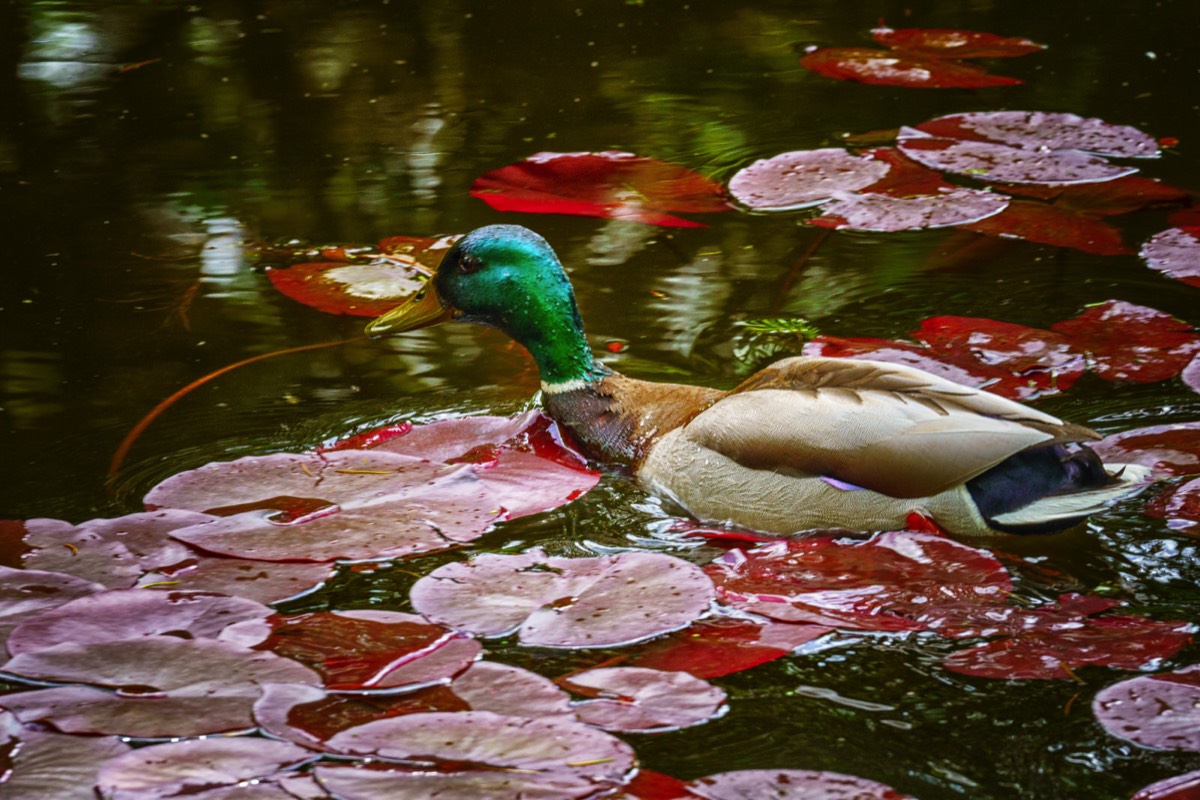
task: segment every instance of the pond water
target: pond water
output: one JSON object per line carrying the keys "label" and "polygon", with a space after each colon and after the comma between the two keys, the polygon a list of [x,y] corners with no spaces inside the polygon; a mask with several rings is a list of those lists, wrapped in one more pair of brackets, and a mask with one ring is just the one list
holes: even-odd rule
{"label": "pond water", "polygon": [[[141,434],[111,488],[105,472],[124,435],[162,398],[215,369],[259,354],[360,336],[363,320],[323,314],[278,295],[247,252],[257,242],[372,244],[387,236],[456,234],[494,221],[527,224],[553,243],[571,274],[592,343],[610,366],[637,377],[728,387],[771,355],[797,352],[787,340],[755,352],[740,323],[757,317],[801,316],[829,335],[903,337],[929,315],[956,313],[1044,327],[1111,298],[1154,307],[1200,327],[1200,291],[1147,269],[1136,255],[1105,256],[1023,242],[989,243],[956,231],[822,234],[805,213],[709,215],[703,228],[676,229],[578,216],[499,213],[468,194],[475,177],[538,152],[622,150],[682,164],[722,182],[751,161],[789,150],[843,145],[846,135],[896,129],[948,113],[1006,109],[1063,111],[1129,125],[1181,142],[1160,158],[1139,163],[1143,173],[1189,190],[1200,189],[1200,52],[1195,45],[1200,13],[1191,0],[896,2],[633,2],[299,2],[12,2],[0,9],[0,263],[0,518],[54,517],[74,522],[137,511],[142,494],[164,477],[214,460],[304,448],[377,422],[528,409],[539,384],[527,354],[496,332],[461,325],[275,357],[233,371],[183,397]],[[847,635],[717,682],[731,697],[728,715],[688,731],[629,737],[644,767],[686,779],[730,769],[829,769],[880,781],[921,799],[1125,797],[1154,780],[1200,768],[1200,755],[1146,750],[1108,736],[1089,712],[1092,695],[1126,674],[1101,668],[1081,669],[1076,680],[1015,682],[958,676],[940,667],[947,642],[920,637]],[[1017,597],[1035,603],[1069,590],[1107,593],[1158,619],[1197,619],[1197,542],[1141,515],[1136,501],[1065,535],[998,544],[995,549],[1019,561]],[[806,45],[866,46],[879,18],[895,27],[960,28],[1029,38],[1049,45],[1043,53],[983,63],[1024,84],[976,90],[879,87],[826,79],[798,65]],[[579,502],[500,526],[472,548],[515,551],[536,544],[559,556],[655,550],[703,563],[719,552],[672,535],[672,511],[611,475]],[[1200,397],[1177,380],[1138,385],[1088,378],[1038,407],[1108,433],[1148,424],[1200,420]],[[432,556],[368,574],[348,571],[325,590],[286,607],[405,609],[412,578],[463,554]],[[492,656],[552,676],[597,659],[498,643]],[[1121,232],[1131,246],[1166,226],[1160,213],[1122,217]],[[1190,646],[1170,666],[1200,662]]]}

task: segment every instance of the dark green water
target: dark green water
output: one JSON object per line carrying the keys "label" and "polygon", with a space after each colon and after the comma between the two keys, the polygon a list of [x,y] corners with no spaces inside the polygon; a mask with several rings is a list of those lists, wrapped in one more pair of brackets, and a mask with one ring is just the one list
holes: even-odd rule
{"label": "dark green water", "polygon": [[[33,2],[1,2],[0,25],[0,518],[47,516],[77,521],[135,511],[141,494],[165,476],[215,459],[305,447],[370,421],[455,411],[509,413],[529,403],[538,381],[526,354],[493,332],[460,326],[267,360],[210,383],[173,407],[137,441],[114,498],[103,488],[107,463],[124,435],[161,398],[214,369],[250,356],[358,334],[362,322],[324,315],[279,296],[241,254],[244,243],[263,240],[370,243],[393,234],[429,236],[501,221],[528,224],[552,241],[570,269],[593,343],[628,342],[608,363],[633,375],[728,387],[740,374],[738,320],[799,313],[834,335],[902,336],[932,314],[963,314],[1044,326],[1109,297],[1154,306],[1200,326],[1200,292],[1151,272],[1134,256],[1101,256],[1018,243],[961,263],[961,236],[947,231],[896,235],[834,234],[800,265],[816,233],[796,215],[719,215],[704,229],[675,230],[578,217],[499,214],[467,194],[474,177],[537,152],[618,149],[674,161],[721,179],[758,157],[840,143],[842,134],[892,128],[963,110],[1029,109],[1095,116],[1182,140],[1176,152],[1142,165],[1144,174],[1200,190],[1200,7],[1190,0],[1096,2],[598,2]],[[798,655],[718,681],[731,694],[731,714],[692,731],[631,739],[645,766],[681,777],[749,768],[831,769],[879,780],[920,798],[1122,798],[1150,781],[1200,767],[1200,755],[1152,752],[1112,739],[1091,719],[1090,697],[1123,673],[1084,669],[1081,681],[1011,683],[959,677],[938,666],[948,644],[934,639],[850,638],[825,651]],[[1197,618],[1197,544],[1140,515],[1135,505],[1067,536],[1023,542],[1012,549],[1066,577],[1022,576],[1017,594],[1033,599],[1103,586],[1156,618]],[[895,26],[956,27],[1029,37],[1050,45],[1043,54],[987,63],[1025,85],[973,91],[899,89],[835,82],[804,71],[796,61],[805,44],[863,45],[879,17]],[[665,535],[671,519],[654,501],[611,478],[579,503],[496,530],[481,543],[488,548],[537,543],[556,553],[582,555],[649,547],[704,561],[710,553]],[[1177,381],[1126,387],[1089,378],[1041,407],[1108,432],[1163,421],[1200,419],[1200,398]],[[400,607],[410,578],[385,572],[349,577],[305,605]],[[553,674],[571,659],[498,647],[497,656]],[[1164,226],[1161,214],[1121,220],[1131,245]],[[1172,664],[1200,662],[1194,647]]]}

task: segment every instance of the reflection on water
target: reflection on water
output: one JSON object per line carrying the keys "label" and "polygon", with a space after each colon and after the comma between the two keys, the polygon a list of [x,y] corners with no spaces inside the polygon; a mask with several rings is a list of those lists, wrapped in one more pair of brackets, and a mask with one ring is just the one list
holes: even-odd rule
{"label": "reflection on water", "polygon": [[[1193,3],[980,2],[924,4],[814,2],[558,3],[266,0],[233,3],[23,2],[6,4],[0,24],[0,403],[0,517],[53,516],[75,521],[128,511],[154,481],[205,461],[308,446],[387,420],[522,409],[537,392],[538,378],[524,352],[494,332],[454,325],[378,342],[364,340],[259,362],[206,384],[158,418],[134,447],[114,500],[103,492],[106,464],[125,433],[162,398],[206,374],[250,356],[359,336],[363,320],[326,316],[279,296],[243,253],[248,242],[373,243],[388,235],[438,236],[497,221],[526,223],[551,239],[571,273],[592,342],[610,365],[635,375],[726,386],[799,343],[748,337],[746,320],[801,317],[831,334],[903,337],[930,314],[980,315],[1041,327],[1111,297],[1151,305],[1200,325],[1196,291],[1144,269],[1135,257],[1103,257],[944,232],[900,235],[820,234],[795,214],[707,214],[705,229],[659,229],[628,221],[495,213],[467,193],[475,176],[542,151],[622,150],[678,162],[717,178],[778,151],[839,145],[844,134],[884,131],[956,111],[1032,108],[1098,116],[1182,140],[1178,153],[1141,165],[1145,173],[1193,190],[1200,188],[1200,124],[1193,97],[1198,64]],[[645,766],[688,778],[719,769],[785,767],[841,770],[881,780],[922,798],[1124,796],[1154,779],[1196,767],[1195,759],[1130,752],[1091,724],[1086,699],[1113,676],[1100,669],[1071,682],[1010,685],[955,676],[939,668],[943,639],[858,637],[722,680],[734,700],[730,715],[698,729],[638,741]],[[1067,537],[1015,545],[1027,564],[1017,595],[1035,601],[1069,589],[1107,588],[1161,617],[1196,617],[1197,548],[1134,508]],[[891,89],[833,82],[800,69],[796,58],[807,44],[861,45],[880,16],[894,25],[973,28],[1048,42],[1049,50],[1003,65],[1026,85],[970,92]],[[518,549],[535,543],[571,556],[653,548],[703,561],[712,552],[681,537],[670,509],[611,476],[578,503],[499,528],[483,544]],[[1176,382],[1122,387],[1088,379],[1043,407],[1107,430],[1200,416],[1200,399]],[[348,577],[332,591],[335,602],[388,601],[403,596],[404,579],[386,571]],[[1128,220],[1126,239],[1132,245],[1162,226],[1161,215]],[[551,656],[505,653],[552,670]]]}

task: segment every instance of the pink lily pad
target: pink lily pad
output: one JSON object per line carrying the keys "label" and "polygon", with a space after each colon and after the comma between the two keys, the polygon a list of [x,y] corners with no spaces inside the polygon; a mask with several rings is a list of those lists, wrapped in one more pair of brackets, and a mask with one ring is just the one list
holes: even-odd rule
{"label": "pink lily pad", "polygon": [[939,603],[999,603],[1012,588],[1008,573],[990,553],[935,535],[911,532],[886,532],[861,541],[827,536],[783,540],[747,551],[729,551],[705,568],[717,586],[719,598],[728,605],[779,620],[854,629],[892,631],[916,630],[926,627],[920,618]]}
{"label": "pink lily pad", "polygon": [[738,171],[729,182],[729,191],[738,202],[753,210],[794,210],[820,204],[843,192],[858,190],[878,182],[889,172],[889,165],[882,160],[852,155],[842,148],[824,148],[815,150],[785,152],[767,159],[761,159]]}
{"label": "pink lily pad", "polygon": [[469,464],[452,468],[389,452],[341,451],[322,455],[276,454],[215,463],[177,474],[152,489],[144,501],[149,505],[204,510],[223,519],[173,531],[172,536],[209,552],[262,560],[328,561],[335,559],[376,559],[402,556],[444,548],[479,537],[502,515],[500,503]]}
{"label": "pink lily pad", "polygon": [[150,512],[132,514],[112,519],[96,519],[73,526],[57,520],[27,520],[25,541],[34,549],[23,558],[23,566],[65,572],[114,588],[131,587],[144,572],[178,563],[194,556],[193,550],[167,536],[172,530],[213,520],[209,515],[175,509],[164,509]]}
{"label": "pink lily pad", "polygon": [[1177,376],[1200,350],[1200,336],[1190,326],[1170,315],[1155,309],[1115,300],[1093,306],[1074,318],[1053,324],[1051,329],[1067,336],[1074,348],[1089,353],[1092,371],[1100,377],[1110,381],[1156,382]]}
{"label": "pink lily pad", "polygon": [[990,111],[949,115],[919,124],[915,128],[933,136],[994,143],[1035,150],[1078,150],[1101,156],[1124,157],[1155,157],[1160,154],[1154,138],[1131,126],[1117,125],[1094,118],[1084,118],[1068,113],[1012,111]]}
{"label": "pink lily pad", "polygon": [[685,672],[670,672],[638,667],[609,667],[574,673],[558,682],[573,692],[594,698],[575,704],[575,712],[582,721],[603,729],[618,732],[659,732],[684,728],[704,723],[726,711],[726,695],[722,690]]}
{"label": "pink lily pad", "polygon": [[334,575],[336,568],[332,563],[308,562],[270,562],[228,557],[212,557],[196,554],[185,561],[144,574],[138,582],[138,588],[171,591],[177,590],[206,591],[242,597],[266,604],[275,603],[301,595],[320,587]]}
{"label": "pink lily pad", "polygon": [[1200,226],[1178,228],[1169,228],[1154,235],[1141,248],[1140,255],[1149,267],[1171,277],[1193,286],[1200,286]]}
{"label": "pink lily pad", "polygon": [[289,743],[256,738],[241,737],[187,740],[149,746],[125,754],[105,764],[99,772],[95,786],[104,797],[113,800],[154,800],[183,797],[208,797],[213,790],[269,781],[313,758],[312,753]]}
{"label": "pink lily pad", "polygon": [[793,770],[745,770],[714,774],[691,781],[686,786],[691,793],[707,800],[756,800],[769,797],[773,800],[913,800],[883,784],[854,776],[828,771]]}
{"label": "pink lily pad", "polygon": [[629,665],[669,671],[683,671],[699,678],[714,678],[746,670],[789,654],[796,648],[831,632],[833,628],[810,624],[792,624],[768,620],[764,623],[719,616],[697,621],[689,627],[652,642],[630,661]]}
{"label": "pink lily pad", "polygon": [[1200,665],[1193,665],[1174,672],[1134,677],[1111,685],[1099,691],[1093,700],[1093,710],[1099,722],[1111,734],[1144,747],[1159,749],[1200,751]]}
{"label": "pink lily pad", "polygon": [[870,84],[916,88],[980,88],[1021,84],[1021,80],[991,74],[979,67],[945,59],[920,56],[897,51],[871,48],[817,48],[810,51],[799,60],[805,68],[827,77]]}
{"label": "pink lily pad", "polygon": [[1117,166],[1100,157],[1073,150],[1034,150],[986,142],[927,136],[923,135],[901,135],[897,146],[907,156],[929,168],[986,181],[1017,184],[1027,183],[1054,186],[1106,181],[1134,173],[1137,168]]}
{"label": "pink lily pad", "polygon": [[824,227],[859,231],[892,232],[936,228],[974,223],[1002,212],[1010,202],[1008,198],[991,192],[962,188],[952,188],[933,194],[917,195],[901,197],[883,193],[841,194],[822,208],[823,216],[811,220],[812,224]]}
{"label": "pink lily pad", "polygon": [[1158,781],[1139,790],[1134,794],[1131,800],[1196,800],[1200,795],[1200,770],[1191,772]]}
{"label": "pink lily pad", "polygon": [[664,554],[637,552],[590,558],[550,558],[537,549],[521,555],[481,555],[469,561],[446,564],[418,580],[411,590],[412,606],[430,620],[486,638],[517,632],[522,644],[555,647],[601,647],[632,643],[684,627],[708,610],[714,592],[710,581],[698,566]]}
{"label": "pink lily pad", "polygon": [[68,574],[35,570],[23,570],[0,566],[0,643],[4,642],[13,630],[25,620],[65,604],[77,598],[103,591],[105,587]]}
{"label": "pink lily pad", "polygon": [[228,625],[246,620],[260,620],[272,615],[272,609],[251,600],[210,593],[185,591],[153,592],[138,589],[108,590],[85,596],[27,619],[9,634],[8,649],[12,655],[35,652],[66,643],[82,645],[126,640],[149,636],[173,636],[183,639],[216,638]]}
{"label": "pink lily pad", "polygon": [[319,782],[335,795],[361,798],[496,797],[564,798],[585,797],[620,783],[635,764],[633,751],[627,744],[595,728],[568,719],[530,719],[477,711],[415,714],[367,723],[335,735],[328,742],[330,752],[345,755],[378,757],[387,761],[415,761],[421,765],[419,771],[383,770],[318,766],[315,771]]}
{"label": "pink lily pad", "polygon": [[920,56],[954,58],[978,58],[1019,56],[1041,51],[1046,46],[1025,38],[999,36],[991,33],[951,29],[892,29],[885,26],[871,30],[873,38],[879,43],[891,48]]}
{"label": "pink lily pad", "polygon": [[417,713],[440,712],[483,711],[514,716],[576,718],[568,694],[548,679],[520,667],[480,661],[459,674],[449,685],[437,685],[402,694],[385,693],[359,694],[333,693],[321,688],[300,684],[268,684],[254,708],[254,716],[259,725],[270,734],[318,750],[324,749],[326,741],[337,733],[376,720]]}
{"label": "pink lily pad", "polygon": [[1184,622],[1166,622],[1131,616],[1080,618],[1074,625],[1036,627],[1018,637],[999,639],[953,653],[944,660],[944,666],[952,671],[973,676],[1006,679],[1075,679],[1074,670],[1083,666],[1101,666],[1130,670],[1143,669],[1173,655],[1190,642],[1194,627]]}
{"label": "pink lily pad", "polygon": [[1118,463],[1132,463],[1150,467],[1156,477],[1191,475],[1200,471],[1200,422],[1182,422],[1138,428],[1110,435],[1090,446],[1104,460]]}
{"label": "pink lily pad", "polygon": [[1166,491],[1146,504],[1145,513],[1150,516],[1167,520],[1168,527],[1173,530],[1191,535],[1200,535],[1200,477]]}
{"label": "pink lily pad", "polygon": [[1184,384],[1195,392],[1200,394],[1200,353],[1197,354],[1179,374]]}
{"label": "pink lily pad", "polygon": [[[103,733],[141,737],[194,736],[251,727],[251,709],[266,681],[319,684],[319,676],[296,662],[224,642],[207,639],[188,640],[159,636],[132,640],[81,645],[65,644],[32,653],[18,654],[1,668],[6,672],[36,680],[91,684],[30,691],[0,697],[0,707],[9,709],[24,722],[44,721],[67,733]],[[104,691],[93,686],[118,690]]]}
{"label": "pink lily pad", "polygon": [[475,180],[470,193],[498,211],[568,214],[627,220],[668,227],[702,227],[699,223],[665,212],[710,213],[728,211],[730,207],[720,185],[684,167],[625,152],[606,151],[571,153],[541,152],[521,161],[484,174]]}
{"label": "pink lily pad", "polygon": [[[465,669],[479,656],[482,648],[475,642],[415,615],[398,612],[368,611],[333,611],[286,616],[278,614],[270,619],[271,634],[256,649],[269,651],[307,666],[323,676],[325,687],[331,690],[352,691],[426,685],[446,680]],[[452,656],[426,660],[436,654]]]}
{"label": "pink lily pad", "polygon": [[0,712],[7,748],[16,745],[15,750],[6,754],[6,770],[0,782],[0,797],[24,800],[95,800],[94,785],[98,771],[104,763],[128,752],[131,747],[116,737],[78,737],[37,730],[23,726],[8,712]]}
{"label": "pink lily pad", "polygon": [[1018,239],[1059,247],[1066,247],[1099,255],[1115,255],[1132,253],[1131,249],[1123,242],[1119,231],[1102,220],[1053,205],[1042,203],[1014,200],[1001,213],[985,219],[963,225],[965,229],[993,236]]}

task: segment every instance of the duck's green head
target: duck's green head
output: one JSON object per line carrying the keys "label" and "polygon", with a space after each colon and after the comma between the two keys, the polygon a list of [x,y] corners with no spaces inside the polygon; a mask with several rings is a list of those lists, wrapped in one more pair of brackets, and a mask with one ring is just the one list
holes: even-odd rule
{"label": "duck's green head", "polygon": [[574,381],[594,379],[606,371],[594,361],[586,340],[570,282],[552,247],[539,235],[519,225],[493,225],[473,230],[453,246],[424,287],[403,304],[371,322],[366,329],[369,336],[414,330],[454,320],[483,324],[500,329],[524,346],[538,363],[544,385],[559,385]]}

